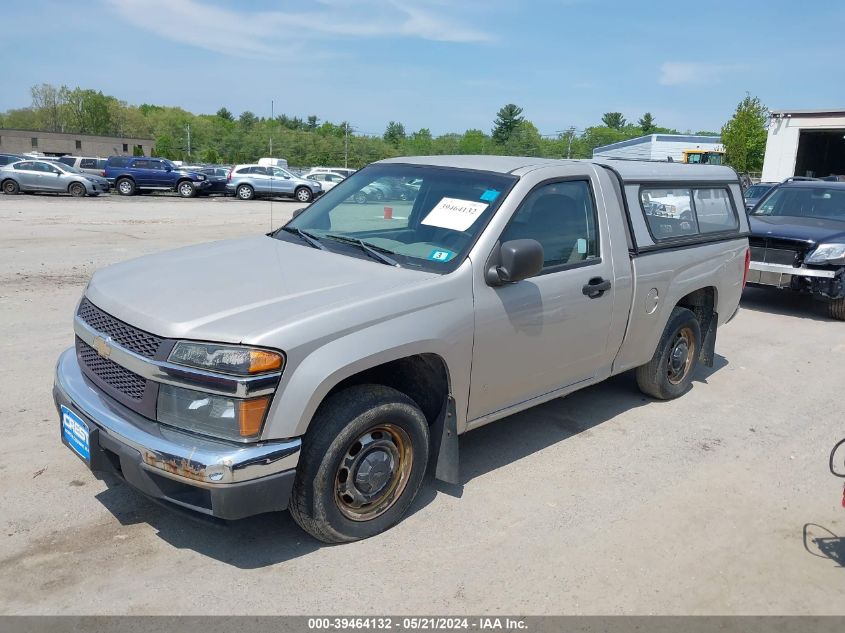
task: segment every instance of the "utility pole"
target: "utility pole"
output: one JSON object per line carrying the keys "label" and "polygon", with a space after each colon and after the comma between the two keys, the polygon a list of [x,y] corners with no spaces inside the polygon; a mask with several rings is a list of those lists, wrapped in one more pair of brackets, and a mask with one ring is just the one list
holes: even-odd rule
{"label": "utility pole", "polygon": [[574,137],[575,129],[574,127],[570,127],[569,130],[568,148],[567,153],[567,159],[571,158],[571,148],[573,137]]}
{"label": "utility pole", "polygon": [[349,123],[345,121],[345,131],[344,154],[344,167],[348,169],[348,143],[349,127]]}
{"label": "utility pole", "polygon": [[187,154],[189,159],[190,159],[191,153],[191,137],[190,124],[186,124],[187,136]]}
{"label": "utility pole", "polygon": [[269,152],[269,156],[273,158],[273,139],[272,132],[274,125],[273,126],[274,118],[274,100],[271,100],[271,125],[270,129]]}

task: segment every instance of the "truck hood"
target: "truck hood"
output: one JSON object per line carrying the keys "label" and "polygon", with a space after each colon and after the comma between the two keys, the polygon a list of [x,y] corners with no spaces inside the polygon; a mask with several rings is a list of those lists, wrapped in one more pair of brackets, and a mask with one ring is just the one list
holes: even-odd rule
{"label": "truck hood", "polygon": [[361,259],[261,236],[198,245],[141,257],[98,270],[93,276],[86,291],[89,300],[106,312],[134,326],[163,337],[238,343],[253,343],[282,324],[302,320],[380,297],[398,288],[424,282],[437,274],[390,267],[369,259]]}
{"label": "truck hood", "polygon": [[818,244],[822,242],[845,242],[845,222],[837,220],[794,216],[758,216],[750,215],[749,219],[752,236],[763,238],[794,240],[814,244]]}

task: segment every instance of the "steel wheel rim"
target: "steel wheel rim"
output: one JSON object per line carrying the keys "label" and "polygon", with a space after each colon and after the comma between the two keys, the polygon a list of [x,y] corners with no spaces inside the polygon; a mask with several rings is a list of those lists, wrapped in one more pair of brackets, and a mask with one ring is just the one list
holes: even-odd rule
{"label": "steel wheel rim", "polygon": [[683,327],[678,331],[673,340],[667,361],[667,377],[670,383],[675,385],[679,384],[687,377],[695,355],[696,349],[695,338],[692,329],[688,327]]}
{"label": "steel wheel rim", "polygon": [[131,190],[131,186],[129,182],[124,181],[119,184],[119,189],[121,193],[129,193]]}
{"label": "steel wheel rim", "polygon": [[15,187],[13,183],[6,183],[4,186],[4,191],[7,193],[12,193],[15,191]]}
{"label": "steel wheel rim", "polygon": [[85,194],[84,193],[84,186],[79,184],[76,184],[71,186],[71,193],[73,196],[80,197]]}
{"label": "steel wheel rim", "polygon": [[192,191],[192,187],[188,184],[184,182],[180,188],[180,190],[183,196],[189,196]]}
{"label": "steel wheel rim", "polygon": [[354,521],[369,521],[387,512],[401,496],[408,482],[413,465],[413,452],[410,438],[404,429],[389,423],[383,423],[372,427],[357,437],[346,449],[335,474],[335,501],[338,508],[345,517]]}

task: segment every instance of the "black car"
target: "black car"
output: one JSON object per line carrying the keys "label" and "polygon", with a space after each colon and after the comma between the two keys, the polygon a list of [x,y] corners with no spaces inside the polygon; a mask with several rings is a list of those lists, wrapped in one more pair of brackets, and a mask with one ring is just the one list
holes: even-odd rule
{"label": "black car", "polygon": [[224,194],[228,194],[226,187],[228,180],[228,176],[231,170],[227,167],[212,166],[208,167],[202,167],[198,169],[199,173],[206,175],[210,185],[203,193],[212,194],[210,193]]}
{"label": "black car", "polygon": [[773,182],[761,182],[749,186],[743,193],[746,209],[747,211],[751,211],[756,205],[772,188],[779,183]]}
{"label": "black car", "polygon": [[793,180],[774,187],[749,215],[751,258],[748,280],[749,285],[779,288],[810,294],[826,302],[830,317],[845,321],[845,183],[814,180]]}
{"label": "black car", "polygon": [[21,155],[4,153],[0,153],[0,167],[16,162],[23,160],[27,157]]}

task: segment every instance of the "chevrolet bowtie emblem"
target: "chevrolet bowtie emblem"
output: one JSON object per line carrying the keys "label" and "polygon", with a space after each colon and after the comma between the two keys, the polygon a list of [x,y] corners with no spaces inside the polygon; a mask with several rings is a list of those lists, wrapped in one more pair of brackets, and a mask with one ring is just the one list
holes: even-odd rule
{"label": "chevrolet bowtie emblem", "polygon": [[109,358],[111,354],[112,350],[110,343],[110,339],[105,338],[98,336],[93,339],[92,347],[99,355],[104,358]]}

